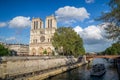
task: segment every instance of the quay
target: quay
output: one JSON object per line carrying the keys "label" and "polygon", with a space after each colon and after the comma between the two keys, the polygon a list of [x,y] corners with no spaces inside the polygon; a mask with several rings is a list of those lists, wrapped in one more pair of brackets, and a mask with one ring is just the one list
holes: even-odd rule
{"label": "quay", "polygon": [[59,57],[55,56],[45,56],[39,57],[41,56],[25,57],[16,56],[14,57],[0,57],[0,79],[3,80],[11,80],[9,79],[14,80],[38,80],[38,79],[40,80],[51,77],[64,72],[78,67],[87,63],[89,61],[86,61],[86,56],[83,56],[81,60],[81,61],[76,58],[75,58],[71,56],[63,56]]}
{"label": "quay", "polygon": [[18,56],[4,57],[0,57],[0,80],[39,80],[37,79],[42,80],[56,75],[67,71],[81,66],[90,62],[95,58],[104,58],[115,59],[115,64],[117,64],[118,73],[120,76],[120,68],[119,61],[120,63],[119,56],[115,56],[109,55],[105,56],[98,55],[94,56],[84,56],[79,59],[78,57],[78,59],[73,57],[74,56]]}
{"label": "quay", "polygon": [[67,71],[81,66],[85,64],[87,64],[87,62],[85,63],[76,63],[71,65],[60,67],[60,68],[49,71],[46,73],[40,74],[42,75],[38,75],[31,77],[29,77],[28,80],[38,80],[38,79],[42,80],[56,75]]}

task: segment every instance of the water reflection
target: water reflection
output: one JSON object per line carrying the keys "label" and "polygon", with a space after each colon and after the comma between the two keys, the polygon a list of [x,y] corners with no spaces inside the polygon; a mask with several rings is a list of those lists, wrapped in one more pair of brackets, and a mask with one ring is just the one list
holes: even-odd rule
{"label": "water reflection", "polygon": [[93,76],[89,79],[92,80],[104,80],[104,76],[99,77],[95,77]]}
{"label": "water reflection", "polygon": [[[45,80],[119,80],[118,77],[117,71],[116,70],[112,64],[107,62],[105,59],[103,59],[97,58],[99,59],[94,59],[92,63],[85,65],[73,70],[60,74],[56,76],[52,77],[48,79]],[[90,70],[92,65],[97,63],[101,63],[105,64],[107,71],[108,72],[104,73],[106,74],[101,77],[91,77],[90,74]]]}

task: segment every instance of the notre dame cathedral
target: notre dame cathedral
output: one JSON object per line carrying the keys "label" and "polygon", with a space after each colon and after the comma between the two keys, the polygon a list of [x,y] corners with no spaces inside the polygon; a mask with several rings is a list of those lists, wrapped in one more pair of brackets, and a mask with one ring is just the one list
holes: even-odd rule
{"label": "notre dame cathedral", "polygon": [[56,29],[57,29],[57,22],[55,16],[51,15],[53,16],[47,16],[45,22],[45,28],[44,26],[44,22],[39,18],[33,18],[32,21],[30,34],[30,38],[29,51],[29,55],[43,55],[45,50],[46,52],[47,50],[47,55],[51,55],[52,53],[53,50],[54,52],[54,46],[53,48],[51,39],[54,34]]}

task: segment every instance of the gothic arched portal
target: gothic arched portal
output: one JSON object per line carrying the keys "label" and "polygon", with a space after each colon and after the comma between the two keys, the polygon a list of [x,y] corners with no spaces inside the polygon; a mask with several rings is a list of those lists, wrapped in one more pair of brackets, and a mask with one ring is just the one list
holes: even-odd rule
{"label": "gothic arched portal", "polygon": [[39,51],[39,55],[42,55],[44,50],[41,46],[38,51]]}
{"label": "gothic arched portal", "polygon": [[47,51],[48,55],[52,53],[52,49],[49,47],[48,46]]}
{"label": "gothic arched portal", "polygon": [[36,49],[34,47],[32,50],[32,55],[36,55]]}

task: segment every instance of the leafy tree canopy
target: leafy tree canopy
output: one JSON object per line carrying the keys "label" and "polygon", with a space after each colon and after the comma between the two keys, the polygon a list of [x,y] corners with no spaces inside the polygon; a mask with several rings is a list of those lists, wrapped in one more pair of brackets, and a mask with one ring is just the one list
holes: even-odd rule
{"label": "leafy tree canopy", "polygon": [[106,13],[102,13],[102,14],[99,18],[98,20],[100,20],[104,22],[108,22],[109,23],[108,27],[105,28],[105,30],[106,30],[108,34],[107,38],[110,39],[117,40],[120,44],[120,0],[109,0],[111,1],[107,4],[110,6],[110,11]]}
{"label": "leafy tree canopy", "polygon": [[103,53],[103,54],[114,55],[120,55],[120,43],[117,42],[117,43],[112,44],[112,46],[106,49]]}
{"label": "leafy tree canopy", "polygon": [[80,39],[80,37],[72,28],[68,27],[61,27],[59,28],[58,28],[54,34],[53,38],[52,39],[52,43],[58,53],[61,54],[62,53],[64,55],[73,55],[77,57],[78,55],[82,55],[85,54],[85,50],[83,46],[83,42],[81,37]]}
{"label": "leafy tree canopy", "polygon": [[0,56],[5,56],[9,55],[9,51],[8,48],[5,48],[4,45],[0,44]]}

